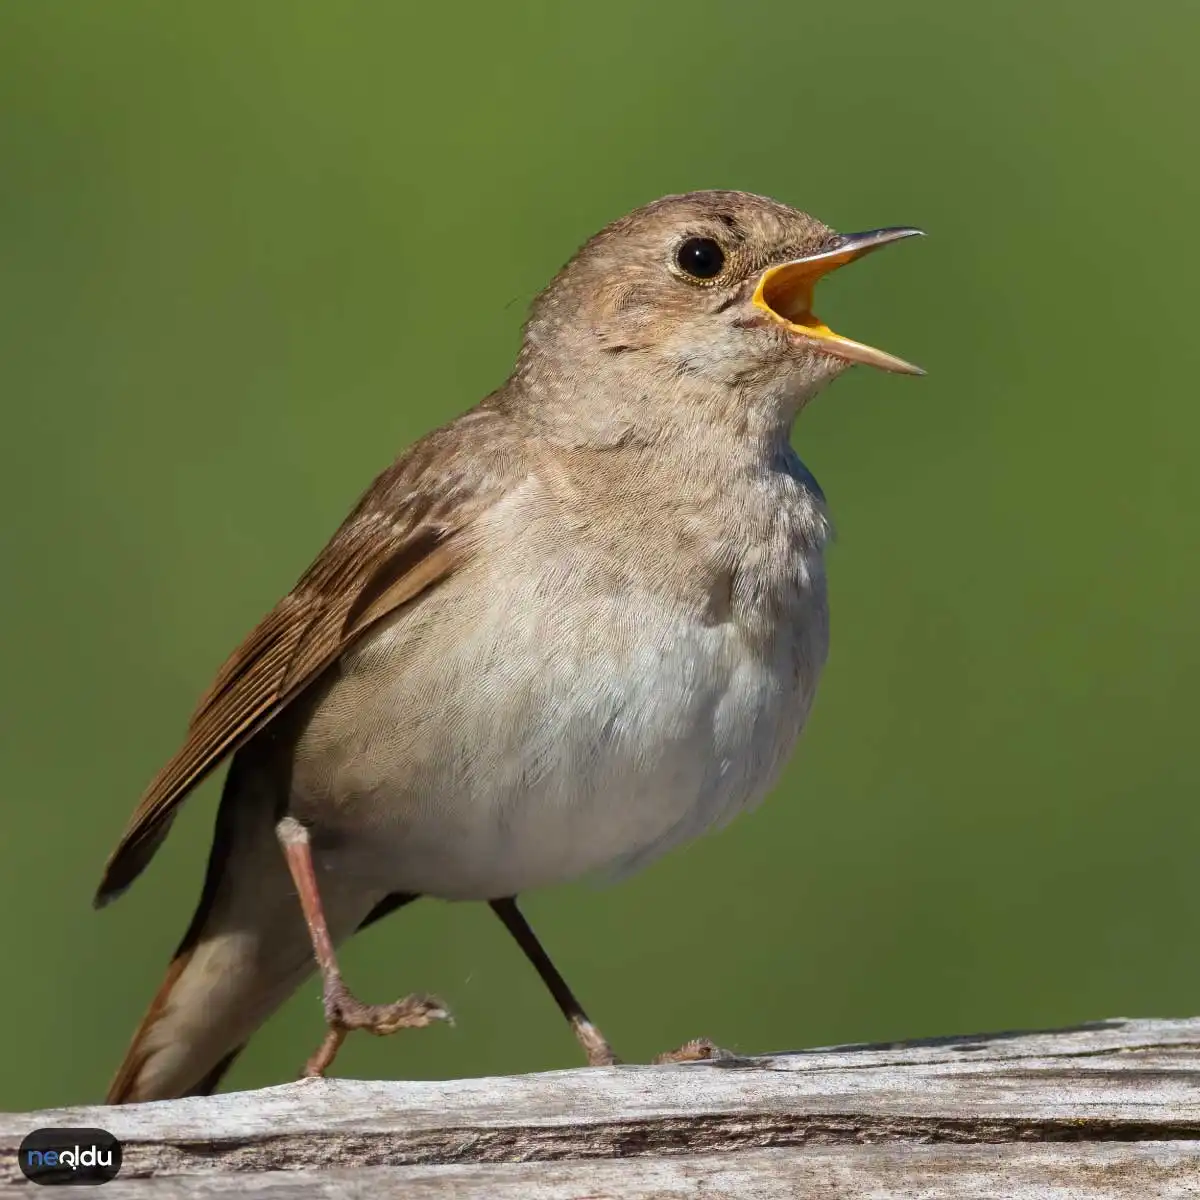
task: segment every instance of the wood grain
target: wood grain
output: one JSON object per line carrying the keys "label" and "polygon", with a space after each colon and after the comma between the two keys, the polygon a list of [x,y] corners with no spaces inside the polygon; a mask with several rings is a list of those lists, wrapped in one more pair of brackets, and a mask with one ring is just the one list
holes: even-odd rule
{"label": "wood grain", "polygon": [[117,1108],[89,1107],[0,1116],[0,1196],[25,1186],[14,1153],[27,1131],[49,1125],[105,1127],[122,1139],[126,1160],[119,1180],[105,1186],[105,1200],[122,1196],[293,1195],[494,1198],[633,1197],[906,1197],[1105,1198],[1200,1197],[1200,1019],[1111,1021],[1058,1032],[987,1035],[785,1053],[669,1067],[624,1067],[440,1082],[307,1081],[258,1091]]}

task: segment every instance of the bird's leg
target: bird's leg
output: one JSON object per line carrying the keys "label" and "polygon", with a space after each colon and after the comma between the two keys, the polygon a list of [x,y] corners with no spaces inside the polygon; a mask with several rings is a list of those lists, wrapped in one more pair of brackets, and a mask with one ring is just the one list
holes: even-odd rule
{"label": "bird's leg", "polygon": [[276,832],[297,891],[323,982],[324,1011],[328,1032],[321,1046],[305,1065],[303,1076],[320,1076],[330,1067],[348,1032],[362,1029],[380,1037],[402,1028],[424,1027],[436,1020],[449,1020],[449,1013],[437,998],[416,995],[405,997],[390,1005],[369,1005],[357,999],[343,982],[325,917],[314,868],[308,829],[289,815],[278,822]]}
{"label": "bird's leg", "polygon": [[490,906],[511,934],[548,988],[583,1049],[589,1066],[601,1066],[614,1065],[620,1062],[602,1033],[591,1021],[563,978],[555,967],[517,906],[515,897],[490,901]]}
{"label": "bird's leg", "polygon": [[[589,1066],[617,1065],[621,1062],[601,1032],[591,1021],[552,962],[518,907],[514,897],[491,901],[490,906],[499,917],[537,971],[572,1028],[586,1055]],[[696,1039],[672,1051],[659,1055],[652,1061],[657,1065],[729,1057],[729,1052],[720,1049],[707,1039]]]}

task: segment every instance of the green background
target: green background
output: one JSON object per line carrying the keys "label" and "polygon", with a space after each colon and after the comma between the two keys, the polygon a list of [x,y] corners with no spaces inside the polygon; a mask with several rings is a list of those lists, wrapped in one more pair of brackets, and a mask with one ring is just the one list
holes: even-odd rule
{"label": "green background", "polygon": [[[576,3],[9,3],[0,6],[0,571],[0,760],[3,1108],[97,1099],[191,914],[208,845],[217,785],[196,795],[143,881],[113,909],[90,911],[98,871],[145,782],[178,741],[189,709],[226,653],[307,564],[373,474],[406,444],[505,378],[528,300],[593,230],[658,194],[714,186],[767,192],[846,230],[916,222],[931,235],[837,277],[820,308],[836,327],[924,364],[924,381],[854,371],[803,415],[796,443],[828,493],[840,533],[831,561],[834,648],[814,717],[786,778],[763,808],[612,890],[580,886],[530,898],[527,912],[593,1014],[626,1058],[639,1059],[698,1034],[743,1051],[1200,1011],[1200,761],[1196,753],[1200,499],[1195,219],[1198,6],[1061,2],[788,4],[770,0]],[[423,903],[373,929],[345,951],[348,982],[370,1000],[430,989],[453,1005],[457,1027],[349,1043],[338,1068],[356,1076],[432,1077],[575,1066],[578,1051],[539,982],[486,908]],[[256,1038],[228,1081],[243,1088],[290,1078],[322,1029],[314,983]]]}

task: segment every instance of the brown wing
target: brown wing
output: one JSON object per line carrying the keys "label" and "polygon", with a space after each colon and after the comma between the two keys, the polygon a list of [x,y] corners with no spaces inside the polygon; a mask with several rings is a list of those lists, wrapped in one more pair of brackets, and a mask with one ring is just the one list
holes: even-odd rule
{"label": "brown wing", "polygon": [[179,802],[226,757],[277,716],[372,623],[416,598],[452,572],[468,553],[467,527],[504,487],[504,472],[495,470],[497,446],[477,412],[423,440],[378,479],[292,591],[262,621],[223,666],[193,714],[183,746],[151,782],[107,864],[95,901],[98,907],[123,892],[143,870],[167,834]]}

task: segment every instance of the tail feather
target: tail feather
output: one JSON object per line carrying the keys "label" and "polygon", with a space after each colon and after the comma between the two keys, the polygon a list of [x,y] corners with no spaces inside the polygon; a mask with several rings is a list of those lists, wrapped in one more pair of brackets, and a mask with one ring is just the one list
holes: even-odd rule
{"label": "tail feather", "polygon": [[138,1028],[109,1089],[106,1102],[119,1104],[210,1093],[250,1036],[314,970],[310,948],[297,938],[284,956],[278,953],[281,944],[274,937],[259,939],[253,933],[221,931],[203,939],[174,960]]}
{"label": "tail feather", "polygon": [[[316,970],[313,952],[296,894],[274,834],[275,806],[265,784],[256,784],[255,773],[235,758],[224,792],[203,892],[195,916],[114,1077],[106,1098],[111,1105],[210,1093],[256,1029]],[[336,944],[352,934],[373,915],[393,909],[378,892],[364,891],[351,872],[336,863],[322,877],[322,900],[331,935]]]}
{"label": "tail feather", "polygon": [[[182,948],[168,969],[167,976],[151,1004],[131,1043],[131,1051],[110,1086],[106,1099],[107,1104],[119,1104],[129,1102],[136,1077],[144,1065],[144,1056],[132,1054],[133,1048],[141,1045],[143,1032],[157,1020],[174,980],[184,967],[189,950]],[[244,1043],[232,1050],[186,1093],[187,1096],[203,1096],[212,1094],[245,1047]],[[360,932],[400,908],[419,898],[415,893],[393,893],[377,904],[360,924],[356,932]]]}
{"label": "tail feather", "polygon": [[191,953],[190,949],[182,951],[172,960],[165,977],[133,1035],[128,1051],[110,1085],[104,1103],[113,1105],[127,1103],[138,1098],[136,1094],[138,1081],[149,1053],[147,1038],[149,1031],[158,1024],[177,980],[186,968]]}
{"label": "tail feather", "polygon": [[[185,938],[185,943],[170,964],[165,978],[133,1036],[129,1049],[108,1090],[105,1103],[114,1105],[169,1096],[148,1094],[150,1082],[149,1061],[154,1040],[151,1033],[164,1018],[172,991],[186,970],[193,951]],[[178,1097],[211,1095],[245,1047],[244,1041],[228,1052],[194,1083],[177,1092]],[[376,904],[358,926],[359,932],[419,897],[409,893],[395,893]]]}
{"label": "tail feather", "polygon": [[[147,1031],[159,1021],[174,981],[186,966],[185,955],[173,960],[165,979],[133,1037],[130,1049],[110,1085],[104,1103],[114,1105],[128,1103],[141,1098],[138,1094],[139,1081],[146,1067],[149,1050],[146,1040]],[[238,1046],[227,1054],[192,1086],[180,1095],[203,1096],[212,1094],[245,1046]]]}
{"label": "tail feather", "polygon": [[244,1049],[244,1045],[236,1048],[228,1054],[192,1088],[185,1094],[189,1097],[210,1095],[215,1091],[221,1080]]}

